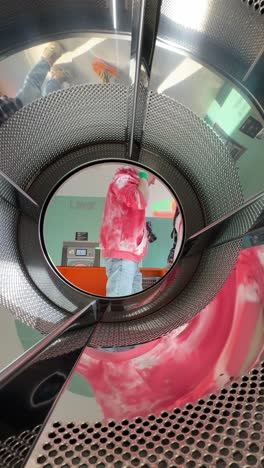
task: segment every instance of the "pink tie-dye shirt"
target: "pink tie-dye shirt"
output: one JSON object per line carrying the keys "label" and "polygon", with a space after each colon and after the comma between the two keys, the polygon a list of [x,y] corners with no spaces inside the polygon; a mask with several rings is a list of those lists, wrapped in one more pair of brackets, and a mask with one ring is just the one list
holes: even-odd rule
{"label": "pink tie-dye shirt", "polygon": [[106,258],[114,258],[131,260],[139,262],[144,258],[147,252],[148,242],[145,213],[147,204],[142,192],[138,189],[139,181],[138,171],[136,169],[124,167],[117,171],[109,187],[106,199],[100,235],[100,244],[102,256]]}
{"label": "pink tie-dye shirt", "polygon": [[231,379],[242,375],[257,364],[264,356],[264,246],[242,250],[232,273],[222,289],[210,304],[188,323],[153,342],[142,345],[129,351],[113,353],[86,347],[75,370],[87,379],[102,410],[105,418],[119,420],[166,411],[192,403],[210,393],[217,392]]}

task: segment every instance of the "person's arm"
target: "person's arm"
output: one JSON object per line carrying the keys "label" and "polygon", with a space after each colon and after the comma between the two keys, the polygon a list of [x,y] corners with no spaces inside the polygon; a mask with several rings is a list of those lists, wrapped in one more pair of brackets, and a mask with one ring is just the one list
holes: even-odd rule
{"label": "person's arm", "polygon": [[146,202],[147,203],[148,203],[149,197],[149,186],[148,179],[144,178],[140,178],[140,183],[139,181],[138,189],[141,191]]}
{"label": "person's arm", "polygon": [[148,196],[148,182],[145,178],[142,182],[137,183],[136,181],[131,179],[130,176],[122,175],[116,179],[113,183],[111,188],[114,193],[119,200],[126,205],[131,208],[142,210],[146,208],[147,204]]}

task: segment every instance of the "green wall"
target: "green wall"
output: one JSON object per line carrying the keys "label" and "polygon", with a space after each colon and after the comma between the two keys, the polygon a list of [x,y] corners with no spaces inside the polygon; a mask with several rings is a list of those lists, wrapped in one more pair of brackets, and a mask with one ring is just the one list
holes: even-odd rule
{"label": "green wall", "polygon": [[44,233],[47,249],[53,261],[57,266],[61,265],[62,246],[64,241],[75,240],[75,232],[88,232],[88,239],[91,241],[98,241],[99,237],[100,228],[104,206],[104,198],[98,198],[76,197],[60,196],[56,196],[53,200],[49,207],[46,217],[44,228]]}
{"label": "green wall", "polygon": [[[101,198],[61,196],[57,196],[51,203],[47,213],[44,228],[44,232],[47,249],[53,261],[57,266],[61,264],[62,245],[64,240],[75,240],[75,231],[81,231],[88,232],[89,240],[98,242],[105,200]],[[172,219],[168,218],[146,218],[152,222],[153,232],[157,235],[157,240],[153,243],[149,245],[149,252],[143,261],[142,266],[148,268],[152,268],[156,267],[163,268],[167,266],[167,259],[169,251],[172,245],[170,235],[172,228]],[[105,263],[101,261],[102,267]]]}
{"label": "green wall", "polygon": [[227,83],[224,86],[227,96],[221,107],[215,100],[208,112],[209,126],[217,123],[222,130],[234,140],[244,147],[245,151],[236,163],[239,173],[241,184],[245,199],[249,198],[264,189],[264,169],[263,140],[253,139],[249,137],[240,131],[241,124],[250,116],[263,123],[262,118],[238,92]]}
{"label": "green wall", "polygon": [[172,240],[170,236],[172,228],[173,219],[169,218],[147,218],[147,221],[151,221],[152,225],[152,229],[157,238],[155,242],[149,244],[148,252],[142,263],[142,266],[148,268],[167,268],[167,258],[170,250],[172,246]]}
{"label": "green wall", "polygon": [[[252,197],[259,192],[264,190],[264,145],[263,140],[253,139],[243,134],[237,127],[232,134],[232,138],[237,141],[243,146],[247,148],[246,150],[236,163],[238,168],[241,184],[244,194],[245,199]],[[254,112],[251,111],[248,115],[255,117],[258,120],[260,120],[258,116],[255,116]]]}

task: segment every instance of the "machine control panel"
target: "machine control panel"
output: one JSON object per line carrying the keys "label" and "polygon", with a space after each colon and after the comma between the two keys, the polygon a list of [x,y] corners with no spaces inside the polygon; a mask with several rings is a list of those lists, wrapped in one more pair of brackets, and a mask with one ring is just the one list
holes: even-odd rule
{"label": "machine control panel", "polygon": [[99,267],[100,265],[100,254],[99,243],[95,242],[87,241],[64,241],[63,245],[62,254],[62,266],[76,266]]}

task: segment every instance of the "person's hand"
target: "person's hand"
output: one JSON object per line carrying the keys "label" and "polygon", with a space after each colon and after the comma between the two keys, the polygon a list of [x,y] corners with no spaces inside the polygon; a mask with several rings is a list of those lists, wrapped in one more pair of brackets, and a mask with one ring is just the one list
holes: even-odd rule
{"label": "person's hand", "polygon": [[153,174],[149,174],[149,181],[148,179],[149,186],[152,185],[154,185],[156,180],[156,178]]}

